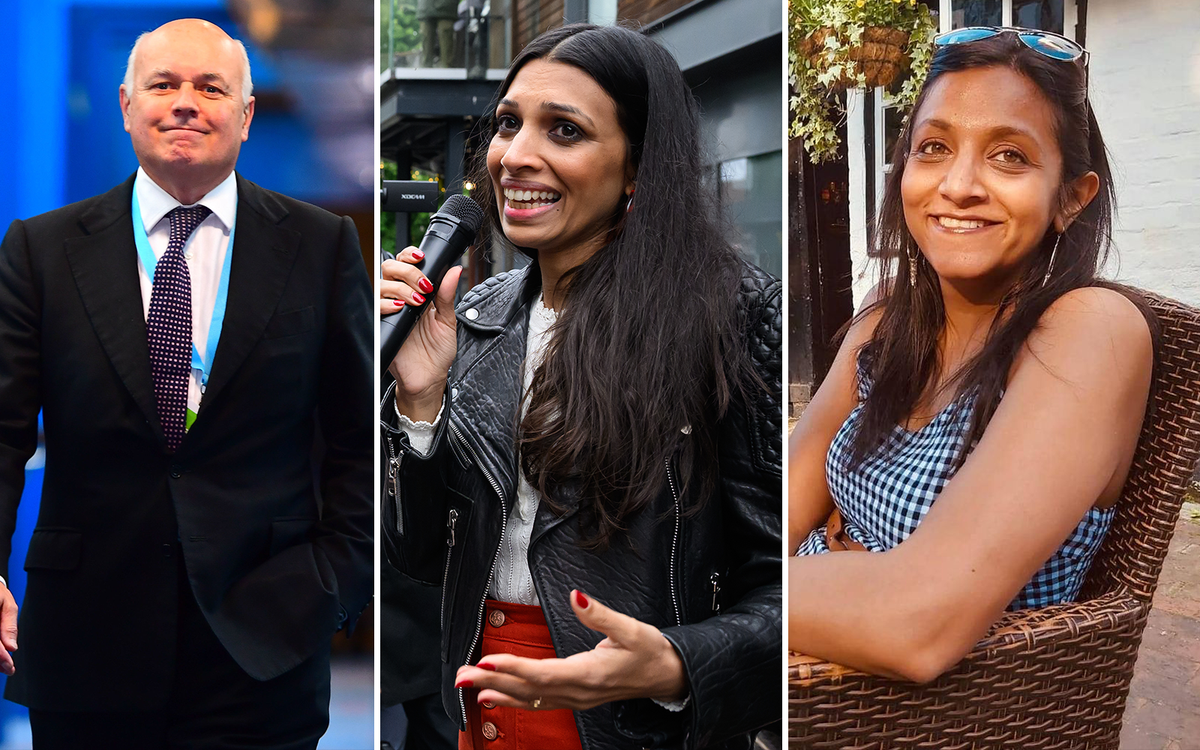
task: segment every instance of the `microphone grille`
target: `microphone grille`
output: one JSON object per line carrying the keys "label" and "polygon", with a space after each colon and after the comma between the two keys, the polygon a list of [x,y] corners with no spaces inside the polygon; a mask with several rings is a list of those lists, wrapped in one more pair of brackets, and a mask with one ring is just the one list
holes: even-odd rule
{"label": "microphone grille", "polygon": [[440,209],[438,213],[454,217],[460,221],[472,232],[478,231],[483,222],[484,213],[477,203],[467,196],[457,194],[449,197]]}

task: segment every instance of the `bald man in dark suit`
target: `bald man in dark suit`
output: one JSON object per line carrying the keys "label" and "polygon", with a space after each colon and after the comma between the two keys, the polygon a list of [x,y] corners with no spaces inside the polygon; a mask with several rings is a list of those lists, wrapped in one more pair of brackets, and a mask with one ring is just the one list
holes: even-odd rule
{"label": "bald man in dark suit", "polygon": [[[15,603],[0,585],[0,668],[12,674],[6,696],[29,706],[36,748],[313,748],[328,725],[330,636],[355,620],[372,595],[372,297],[352,222],[256,186],[233,172],[255,110],[245,49],[210,23],[190,20],[169,23],[137,40],[120,94],[122,114],[141,168],[123,184],[102,195],[11,225],[0,249],[0,575],[5,575],[25,462],[36,448],[37,414],[43,412],[47,463],[40,511],[26,560],[28,587],[19,622],[21,649],[16,651]],[[317,473],[311,463],[316,432],[326,447]]]}

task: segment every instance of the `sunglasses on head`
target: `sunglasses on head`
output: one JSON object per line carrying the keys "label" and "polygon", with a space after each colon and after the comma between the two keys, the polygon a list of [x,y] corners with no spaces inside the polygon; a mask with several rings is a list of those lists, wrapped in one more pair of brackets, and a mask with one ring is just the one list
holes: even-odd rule
{"label": "sunglasses on head", "polygon": [[1012,27],[978,26],[957,29],[937,35],[933,40],[937,48],[973,42],[994,37],[1004,33],[1014,33],[1026,47],[1048,58],[1060,61],[1071,62],[1082,59],[1086,68],[1088,52],[1076,42],[1056,33],[1041,30]]}

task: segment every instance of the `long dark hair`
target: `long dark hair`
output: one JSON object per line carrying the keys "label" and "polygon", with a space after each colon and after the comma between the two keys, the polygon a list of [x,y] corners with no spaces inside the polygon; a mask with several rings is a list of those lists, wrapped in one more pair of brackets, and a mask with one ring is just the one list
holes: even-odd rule
{"label": "long dark hair", "polygon": [[[513,62],[489,110],[490,134],[495,134],[494,109],[523,65],[536,58],[566,64],[584,71],[613,99],[635,173],[636,200],[628,213],[622,201],[613,216],[609,243],[571,271],[543,362],[533,376],[519,439],[523,472],[545,501],[562,511],[561,496],[568,487],[578,492],[586,546],[604,549],[629,518],[650,504],[667,483],[666,459],[679,450],[682,469],[677,482],[699,481],[701,500],[714,492],[717,479],[716,425],[748,376],[748,357],[739,336],[737,300],[743,263],[724,237],[711,181],[705,181],[697,104],[673,57],[654,41],[630,29],[576,24],[551,30],[529,43]],[[495,197],[486,169],[486,155],[481,153],[475,170],[479,201],[500,233]],[[529,283],[540,283],[535,249],[521,248],[535,260]]]}
{"label": "long dark hair", "polygon": [[[1015,35],[1006,33],[984,40],[939,48],[933,59],[929,75],[898,140],[893,156],[895,167],[887,181],[876,227],[876,243],[883,267],[879,301],[860,312],[857,319],[882,307],[881,317],[871,337],[859,353],[873,383],[862,410],[860,427],[852,444],[852,461],[859,462],[883,442],[888,434],[912,412],[928,387],[937,382],[942,368],[937,341],[946,321],[939,278],[923,258],[905,222],[900,186],[912,144],[912,124],[933,85],[945,73],[985,67],[1008,67],[1035,84],[1052,107],[1057,144],[1062,155],[1062,179],[1058,195],[1059,209],[1071,205],[1070,183],[1090,171],[1099,176],[1099,193],[1073,218],[1059,239],[1052,272],[1044,285],[1057,235],[1052,224],[1022,275],[1003,297],[981,351],[962,366],[948,384],[957,395],[975,393],[975,409],[964,445],[971,446],[981,435],[998,404],[1016,354],[1052,302],[1071,289],[1103,285],[1125,293],[1138,305],[1155,333],[1156,321],[1143,302],[1120,287],[1096,278],[1110,251],[1115,195],[1106,149],[1088,97],[1086,71],[1082,64],[1049,59],[1024,46]],[[918,256],[915,288],[910,286],[909,254]]]}

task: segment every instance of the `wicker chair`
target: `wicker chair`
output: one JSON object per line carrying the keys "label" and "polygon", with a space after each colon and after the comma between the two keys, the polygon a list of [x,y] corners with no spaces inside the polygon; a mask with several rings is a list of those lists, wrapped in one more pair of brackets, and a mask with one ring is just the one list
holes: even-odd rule
{"label": "wicker chair", "polygon": [[789,658],[788,713],[789,747],[892,750],[896,748],[988,748],[1116,750],[1118,745],[1124,707],[1144,626],[1187,485],[1200,458],[1200,311],[1147,293],[1145,297],[1159,318],[1163,336],[1154,380],[1151,415],[1143,429],[1135,459],[1111,528],[1087,577],[1079,602],[1006,614],[958,667],[925,686],[871,676],[845,667],[797,655]]}

